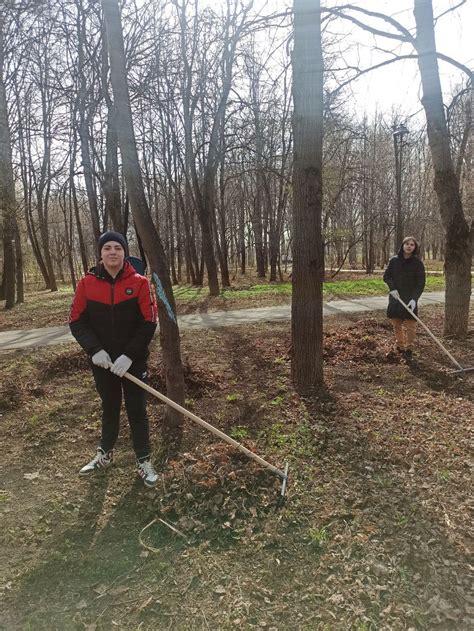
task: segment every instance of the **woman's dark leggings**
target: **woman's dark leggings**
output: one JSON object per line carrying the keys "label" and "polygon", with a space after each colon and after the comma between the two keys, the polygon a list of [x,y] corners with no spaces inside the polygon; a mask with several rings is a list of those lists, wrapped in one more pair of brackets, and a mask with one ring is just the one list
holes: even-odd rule
{"label": "woman's dark leggings", "polygon": [[[101,447],[106,452],[114,448],[119,432],[120,413],[122,400],[122,388],[125,401],[125,406],[131,431],[132,442],[137,459],[141,459],[150,455],[149,434],[149,427],[146,409],[146,398],[145,391],[125,378],[121,379],[108,370],[93,365],[92,369],[97,390],[102,400],[102,430]],[[147,375],[146,362],[134,362],[128,371],[145,383]]]}

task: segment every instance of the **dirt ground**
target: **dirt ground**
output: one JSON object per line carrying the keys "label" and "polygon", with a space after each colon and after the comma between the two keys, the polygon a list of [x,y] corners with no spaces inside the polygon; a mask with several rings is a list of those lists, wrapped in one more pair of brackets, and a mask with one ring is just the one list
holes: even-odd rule
{"label": "dirt ground", "polygon": [[[473,377],[453,378],[450,367],[427,336],[420,333],[416,359],[409,364],[392,353],[390,324],[379,314],[325,320],[325,390],[313,399],[301,399],[291,386],[289,322],[183,333],[182,352],[186,369],[187,407],[280,467],[289,461],[290,477],[285,504],[278,503],[279,481],[275,476],[187,421],[182,454],[170,461],[160,460],[160,426],[164,407],[154,399],[148,405],[160,481],[156,489],[145,490],[137,479],[125,421],[117,448],[116,463],[108,472],[83,481],[76,472],[95,450],[100,426],[98,401],[85,357],[75,345],[0,355],[2,468],[1,629],[52,630],[260,629],[355,630],[471,629],[474,625],[474,600],[468,555],[471,542]],[[461,364],[474,366],[474,337],[464,343],[446,342]],[[163,390],[163,369],[158,345],[153,348],[150,364],[150,384]],[[441,334],[442,308],[423,309],[424,320]]]}

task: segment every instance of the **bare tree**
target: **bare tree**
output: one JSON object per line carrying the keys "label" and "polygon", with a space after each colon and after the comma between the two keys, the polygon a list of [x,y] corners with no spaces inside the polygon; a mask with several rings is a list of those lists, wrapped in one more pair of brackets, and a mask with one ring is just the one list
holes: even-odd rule
{"label": "bare tree", "polygon": [[[445,255],[446,291],[444,334],[460,338],[467,336],[470,293],[471,289],[472,231],[465,217],[456,173],[452,158],[441,87],[438,63],[438,58],[451,64],[465,73],[472,85],[472,71],[459,62],[437,51],[435,39],[432,0],[414,0],[414,11],[416,26],[416,35],[391,16],[349,4],[334,10],[336,14],[367,30],[377,37],[384,37],[394,41],[410,44],[414,48],[414,53],[406,54],[391,54],[389,58],[377,65],[378,69],[401,59],[412,58],[417,59],[423,90],[422,104],[426,114],[428,138],[435,178],[434,185],[438,200],[439,210],[445,233]],[[370,70],[365,69],[356,71],[356,77]],[[375,20],[376,27],[368,22]]]}
{"label": "bare tree", "polygon": [[[118,138],[123,164],[123,170],[135,223],[151,266],[152,274],[156,287],[159,305],[160,337],[165,362],[167,392],[169,397],[180,404],[184,404],[184,379],[180,353],[180,343],[175,304],[169,274],[169,270],[161,240],[152,220],[145,194],[135,139],[127,80],[126,63],[120,12],[118,0],[102,0],[107,36],[113,94],[116,109]],[[182,417],[168,406],[166,421],[166,429],[176,446],[180,443],[182,432]]]}
{"label": "bare tree", "polygon": [[302,394],[313,394],[323,381],[322,332],[322,284],[324,272],[324,259],[321,229],[322,199],[323,90],[323,63],[321,41],[321,12],[319,0],[294,0],[293,98],[294,102],[293,124],[294,136],[293,193],[293,259],[292,338],[293,353],[291,371],[294,384]]}
{"label": "bare tree", "polygon": [[471,288],[472,243],[474,236],[474,227],[470,227],[464,214],[458,179],[452,159],[439,73],[435,39],[432,0],[415,0],[414,13],[417,27],[416,46],[423,91],[422,103],[426,113],[428,137],[434,169],[434,185],[437,195],[441,217],[446,235],[446,256],[445,260],[446,282],[446,296],[444,334],[464,339],[467,335]]}
{"label": "bare tree", "polygon": [[5,309],[11,309],[15,303],[15,290],[16,286],[15,275],[15,246],[14,248],[16,225],[16,203],[12,162],[11,141],[4,77],[4,36],[5,20],[2,8],[0,11],[0,218],[1,222],[4,258],[3,277],[3,293],[5,300]]}
{"label": "bare tree", "polygon": [[[232,273],[269,274],[272,282],[282,277],[281,260],[290,265],[289,248],[295,245],[292,174],[293,143],[290,109],[288,39],[291,35],[290,13],[266,17],[247,0],[225,2],[220,8],[198,0],[124,0],[120,3],[130,105],[145,201],[162,241],[166,264],[173,282],[201,284],[207,267],[212,293],[232,282]],[[109,226],[128,233],[132,249],[141,251],[140,227],[128,218],[132,199],[118,147],[119,124],[111,88],[107,36],[100,3],[93,0],[60,0],[22,4],[22,10],[7,57],[6,92],[19,225],[14,239],[23,234],[27,256],[34,255],[47,286],[54,275],[69,282],[93,261],[96,234]],[[333,55],[330,29],[324,29],[325,73],[322,230],[327,260],[335,268],[365,266],[367,273],[388,261],[395,228],[395,185],[391,122],[405,120],[405,113],[380,114],[361,122],[334,83],[341,57]],[[420,236],[426,257],[444,257],[443,222],[433,208],[433,161],[426,139],[426,129],[410,122],[409,143],[404,147],[402,187],[405,229]],[[470,154],[470,82],[460,84],[447,111],[452,158],[467,216],[473,188],[469,186]],[[416,59],[416,38],[393,18],[353,4],[323,10],[325,24],[335,25],[341,16],[371,30],[377,39],[387,35],[399,44],[414,47],[408,57]],[[60,255],[69,244],[73,251],[66,267]],[[21,268],[17,262],[17,281],[21,281]],[[378,19],[383,28],[371,26]],[[356,77],[366,71],[355,68]]]}

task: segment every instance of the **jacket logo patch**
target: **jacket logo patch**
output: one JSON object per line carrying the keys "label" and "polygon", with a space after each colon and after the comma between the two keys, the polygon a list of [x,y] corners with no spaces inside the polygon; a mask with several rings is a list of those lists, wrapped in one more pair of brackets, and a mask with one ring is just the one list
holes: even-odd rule
{"label": "jacket logo patch", "polygon": [[127,288],[126,287],[125,292],[127,295],[131,295],[133,293],[133,289],[131,288]]}

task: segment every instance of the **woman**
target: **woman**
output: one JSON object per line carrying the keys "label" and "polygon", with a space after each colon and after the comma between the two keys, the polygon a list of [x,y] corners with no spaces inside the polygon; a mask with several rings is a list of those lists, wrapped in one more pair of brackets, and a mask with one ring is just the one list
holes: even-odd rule
{"label": "woman", "polygon": [[109,230],[100,236],[98,243],[100,262],[83,277],[77,287],[70,315],[70,329],[74,337],[89,356],[96,387],[102,402],[102,430],[101,441],[94,458],[79,471],[79,475],[85,476],[111,465],[113,461],[113,449],[119,433],[119,419],[123,392],[137,464],[137,472],[146,486],[154,486],[158,478],[150,459],[149,430],[144,389],[121,377],[127,372],[145,381],[147,373],[146,363],[148,348],[156,329],[156,303],[147,279],[136,272],[132,265],[125,260],[127,245],[124,235]]}
{"label": "woman", "polygon": [[425,270],[422,260],[418,258],[419,246],[414,237],[406,237],[403,241],[397,256],[391,257],[383,278],[390,290],[387,315],[392,321],[396,342],[397,350],[404,355],[406,359],[411,359],[416,333],[416,321],[405,308],[398,299],[399,297],[408,306],[411,311],[417,315],[417,304],[425,286]]}

